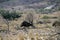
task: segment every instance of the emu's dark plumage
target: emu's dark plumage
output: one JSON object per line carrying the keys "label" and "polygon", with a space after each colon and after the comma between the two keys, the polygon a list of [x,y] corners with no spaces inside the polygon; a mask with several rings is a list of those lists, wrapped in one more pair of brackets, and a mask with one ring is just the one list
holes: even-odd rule
{"label": "emu's dark plumage", "polygon": [[26,22],[28,21],[23,21],[21,25],[21,27],[25,26],[23,27],[29,27],[30,26],[34,27],[33,24]]}

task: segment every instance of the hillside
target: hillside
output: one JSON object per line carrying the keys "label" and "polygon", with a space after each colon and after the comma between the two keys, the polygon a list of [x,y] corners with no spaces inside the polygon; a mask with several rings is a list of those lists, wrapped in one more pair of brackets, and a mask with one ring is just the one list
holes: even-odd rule
{"label": "hillside", "polygon": [[0,0],[0,3],[7,2],[5,1],[10,1],[8,0]]}
{"label": "hillside", "polygon": [[60,40],[60,0],[0,0],[0,40]]}
{"label": "hillside", "polygon": [[58,4],[56,5],[60,4],[59,2],[60,2],[59,0],[8,0],[4,1],[6,0],[2,1],[0,0],[0,8],[12,8],[13,7],[25,5],[24,7],[31,8],[41,8],[42,7],[43,8],[53,4]]}

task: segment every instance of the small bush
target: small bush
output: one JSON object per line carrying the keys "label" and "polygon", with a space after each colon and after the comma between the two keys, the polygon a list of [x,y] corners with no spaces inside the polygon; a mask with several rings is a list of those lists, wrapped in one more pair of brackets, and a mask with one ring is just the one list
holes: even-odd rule
{"label": "small bush", "polygon": [[52,28],[52,26],[47,24],[46,27],[47,28]]}
{"label": "small bush", "polygon": [[51,17],[47,16],[43,16],[42,18],[45,19],[49,19]]}
{"label": "small bush", "polygon": [[14,11],[15,12],[11,12],[10,14],[14,21],[15,18],[17,18],[21,17],[21,15]]}

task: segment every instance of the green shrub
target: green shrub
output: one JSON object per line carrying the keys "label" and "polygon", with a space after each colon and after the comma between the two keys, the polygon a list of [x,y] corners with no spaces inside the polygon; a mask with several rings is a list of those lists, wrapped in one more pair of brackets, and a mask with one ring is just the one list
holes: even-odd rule
{"label": "green shrub", "polygon": [[0,10],[0,14],[2,15],[4,19],[13,20],[11,19],[15,20],[13,19],[18,18],[22,16],[15,11],[10,12],[5,10]]}
{"label": "green shrub", "polygon": [[47,16],[43,16],[42,18],[45,19],[49,19],[51,17]]}
{"label": "green shrub", "polygon": [[6,23],[8,27],[8,34],[10,30],[9,28],[9,24],[10,22],[8,21],[13,20],[16,18],[22,17],[21,16],[21,14],[19,14],[15,11],[10,12],[10,11],[5,10],[1,9],[0,11],[0,15],[5,19],[6,19]]}

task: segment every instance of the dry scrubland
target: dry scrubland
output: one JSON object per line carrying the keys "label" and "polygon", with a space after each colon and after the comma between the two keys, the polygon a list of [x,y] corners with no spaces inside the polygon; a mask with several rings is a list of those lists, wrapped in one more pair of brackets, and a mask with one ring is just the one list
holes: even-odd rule
{"label": "dry scrubland", "polygon": [[[41,14],[33,12],[30,12],[31,13],[35,14],[34,15],[34,17],[33,21],[34,19],[33,23],[34,21],[34,25],[36,28],[35,29],[31,28],[28,29],[27,27],[27,32],[24,30],[19,30],[21,29],[17,30],[16,28],[18,27],[19,29],[21,24],[24,20],[27,20],[25,19],[26,17],[26,16],[29,12],[23,12],[22,17],[19,18],[14,20],[9,23],[10,33],[7,33],[7,34],[4,32],[0,32],[0,40],[58,40],[57,36],[58,36],[55,31],[55,29],[52,25],[53,22],[59,19],[57,18],[55,19],[51,18],[47,19],[43,19],[44,16],[54,17],[58,17],[60,12],[55,12],[52,14]],[[1,16],[0,19],[0,29],[5,30],[7,30],[7,26]],[[45,22],[42,24],[38,23],[36,23],[40,21],[41,21]],[[49,22],[51,23],[48,23]]]}

